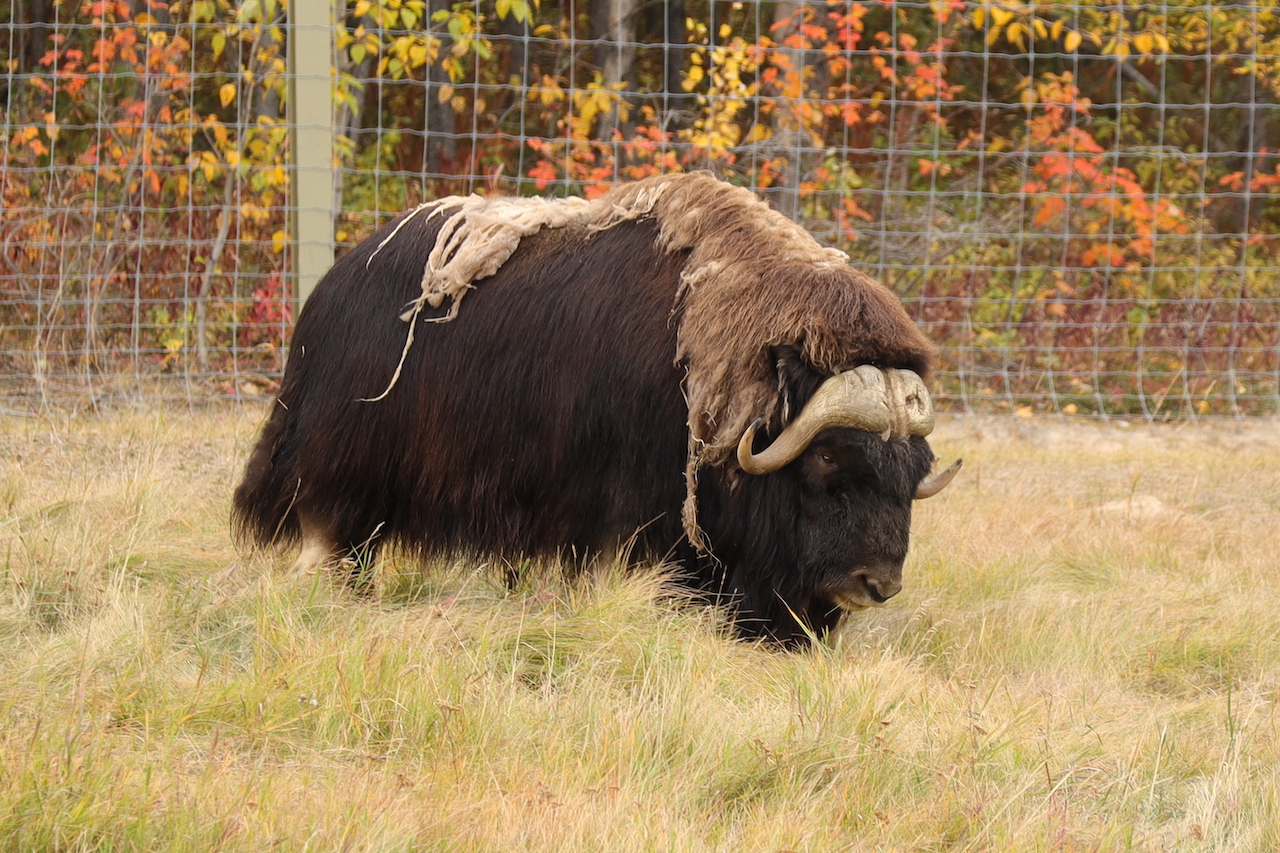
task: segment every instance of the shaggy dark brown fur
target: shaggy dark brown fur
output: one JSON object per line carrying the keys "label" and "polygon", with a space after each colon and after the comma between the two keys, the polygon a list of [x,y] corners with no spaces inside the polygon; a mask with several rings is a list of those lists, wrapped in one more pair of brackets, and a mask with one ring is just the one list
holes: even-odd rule
{"label": "shaggy dark brown fur", "polygon": [[[772,475],[744,476],[729,452],[751,419],[762,417],[761,447],[777,435],[827,375],[863,363],[928,372],[934,353],[893,296],[748,193],[703,174],[639,181],[578,209],[559,226],[526,229],[492,275],[476,282],[460,312],[456,300],[425,300],[424,272],[443,232],[461,234],[460,199],[441,204],[436,215],[408,217],[384,229],[337,262],[300,315],[282,388],[234,497],[237,530],[259,544],[303,540],[305,562],[325,562],[390,541],[421,552],[485,553],[506,556],[606,553],[630,541],[634,556],[674,559],[694,585],[734,602],[743,632],[789,641],[837,623],[840,603],[867,596],[867,572],[895,583],[906,555],[912,496],[934,459],[923,438],[888,440],[847,429],[827,429],[799,459]],[[480,257],[485,244],[462,240],[436,258]],[[416,340],[406,351],[405,307],[417,303]],[[705,554],[691,547],[705,533]],[[499,210],[474,201],[472,210]]]}

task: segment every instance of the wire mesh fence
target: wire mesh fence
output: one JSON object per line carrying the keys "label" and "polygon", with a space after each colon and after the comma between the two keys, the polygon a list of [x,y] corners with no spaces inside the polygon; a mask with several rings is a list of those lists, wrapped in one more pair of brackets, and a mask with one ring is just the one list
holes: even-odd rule
{"label": "wire mesh fence", "polygon": [[[1276,3],[793,2],[336,0],[329,56],[317,57],[333,82],[333,232],[341,252],[395,214],[426,199],[466,192],[592,196],[615,182],[673,170],[708,169],[750,187],[892,288],[942,350],[938,405],[952,410],[1122,414],[1152,419],[1280,412],[1280,12]],[[13,411],[48,405],[266,395],[281,376],[293,317],[294,245],[290,236],[290,10],[278,0],[11,0],[0,8],[0,406]]]}

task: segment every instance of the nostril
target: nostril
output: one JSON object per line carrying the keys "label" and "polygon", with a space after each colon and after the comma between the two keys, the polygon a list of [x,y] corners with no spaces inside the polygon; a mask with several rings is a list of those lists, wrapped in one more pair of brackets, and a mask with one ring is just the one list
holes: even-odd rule
{"label": "nostril", "polygon": [[855,610],[884,604],[902,589],[901,581],[892,575],[891,571],[877,571],[869,569],[860,569],[846,576],[835,594],[836,601],[844,608]]}
{"label": "nostril", "polygon": [[884,603],[899,592],[902,587],[901,583],[893,580],[885,579],[878,579],[864,575],[863,580],[869,595],[876,603]]}

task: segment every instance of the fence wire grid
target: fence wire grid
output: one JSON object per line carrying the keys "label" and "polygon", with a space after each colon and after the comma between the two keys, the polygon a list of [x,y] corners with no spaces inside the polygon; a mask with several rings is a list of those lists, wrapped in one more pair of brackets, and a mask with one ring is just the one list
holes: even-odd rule
{"label": "fence wire grid", "polygon": [[[948,411],[1124,415],[1153,419],[1280,412],[1280,8],[1277,3],[717,2],[634,0],[335,0],[327,57],[317,57],[332,83],[333,233],[340,253],[393,215],[428,199],[456,193],[595,195],[613,183],[676,170],[708,169],[760,193],[894,290],[943,353],[935,402]],[[9,0],[0,12],[0,408],[265,396],[276,387],[286,358],[297,284],[290,224],[292,140],[290,8],[279,0]]]}

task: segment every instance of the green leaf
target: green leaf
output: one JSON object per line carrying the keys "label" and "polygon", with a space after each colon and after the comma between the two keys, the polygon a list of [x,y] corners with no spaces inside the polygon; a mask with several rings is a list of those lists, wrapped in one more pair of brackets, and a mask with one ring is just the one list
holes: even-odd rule
{"label": "green leaf", "polygon": [[216,10],[215,0],[195,0],[191,8],[191,15],[193,22],[207,22],[213,20]]}

